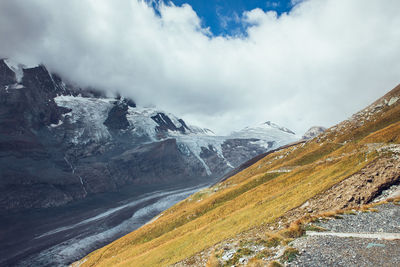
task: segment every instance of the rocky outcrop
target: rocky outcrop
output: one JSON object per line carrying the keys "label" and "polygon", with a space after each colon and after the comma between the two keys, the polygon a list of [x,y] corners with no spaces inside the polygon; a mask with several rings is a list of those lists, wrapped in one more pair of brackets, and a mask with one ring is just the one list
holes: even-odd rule
{"label": "rocky outcrop", "polygon": [[[185,123],[184,124],[183,120],[179,120],[179,121],[182,125],[179,127],[176,126],[166,114],[162,113],[157,113],[156,115],[151,117],[158,125],[155,129],[159,132],[165,132],[169,130],[174,131],[178,131],[181,133],[185,133],[187,129],[188,130],[189,130]],[[183,125],[182,123],[183,121]]]}
{"label": "rocky outcrop", "polygon": [[123,100],[116,101],[113,108],[109,111],[108,116],[104,123],[109,129],[114,130],[123,130],[128,128],[129,127],[129,123],[126,117],[128,113],[128,108],[129,106],[136,107],[136,104],[132,101],[127,100],[123,99]]}
{"label": "rocky outcrop", "polygon": [[15,84],[17,82],[15,73],[9,68],[4,59],[0,60],[0,86],[4,87],[11,84]]}
{"label": "rocky outcrop", "polygon": [[307,201],[307,204],[299,208],[311,212],[317,212],[342,209],[370,203],[386,189],[396,184],[400,184],[400,163],[397,158],[380,158],[377,160],[372,162],[360,171],[356,173],[322,193]]}
{"label": "rocky outcrop", "polygon": [[302,137],[302,139],[309,140],[307,139],[312,139],[322,133],[326,130],[326,128],[321,126],[314,126],[307,130],[307,131]]}
{"label": "rocky outcrop", "polygon": [[[68,165],[64,162],[62,152],[57,148],[58,144],[49,131],[47,126],[57,123],[68,110],[58,106],[54,103],[55,88],[50,75],[43,66],[23,70],[24,75],[21,82],[4,86],[0,90],[0,198],[0,209],[10,209],[47,207],[66,203],[85,196],[84,190],[80,186],[79,179],[68,171]],[[15,78],[11,79],[10,70],[6,71],[7,66],[3,60],[0,64],[3,69],[2,73],[9,73],[2,76],[1,83],[16,82]]]}

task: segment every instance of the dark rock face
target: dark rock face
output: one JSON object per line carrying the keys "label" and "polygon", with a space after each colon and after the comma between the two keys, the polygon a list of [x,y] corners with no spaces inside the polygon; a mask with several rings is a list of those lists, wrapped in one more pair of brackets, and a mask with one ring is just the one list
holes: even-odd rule
{"label": "dark rock face", "polygon": [[213,146],[209,145],[206,149],[206,147],[202,147],[202,152],[201,150],[200,156],[205,162],[206,164],[213,172],[218,174],[218,176],[222,175],[231,169],[227,164],[226,159],[225,159],[221,157]]}
{"label": "dark rock face", "polygon": [[0,60],[0,86],[4,87],[4,86],[16,83],[16,76],[14,72],[8,67],[4,61],[5,60]]}
{"label": "dark rock face", "polygon": [[[43,66],[31,69],[24,70],[24,76],[21,84],[9,85],[8,90],[0,89],[0,209],[10,209],[47,207],[66,203],[73,199],[84,197],[85,193],[80,186],[79,179],[69,172],[68,167],[62,159],[62,154],[56,150],[58,145],[52,138],[46,126],[57,123],[68,110],[57,106],[54,101],[55,89],[49,74]],[[10,75],[2,76],[1,83],[14,82],[16,80],[6,80]],[[4,62],[0,60],[0,65],[4,68]],[[4,74],[10,72],[3,69]]]}
{"label": "dark rock face", "polygon": [[[143,144],[149,140],[145,138],[132,139],[132,135],[124,135],[123,132],[130,126],[126,116],[129,107],[137,107],[131,99],[116,99],[104,123],[111,135],[109,138],[81,143],[70,143],[77,133],[84,137],[91,128],[80,128],[81,122],[70,124],[70,109],[58,106],[53,99],[58,95],[67,95],[91,97],[101,97],[102,94],[90,89],[83,90],[64,83],[58,75],[49,73],[43,65],[37,67],[23,70],[23,77],[21,83],[17,83],[15,73],[0,59],[0,210],[18,210],[30,208],[42,208],[62,205],[95,193],[117,191],[126,184],[173,183],[190,179],[209,178],[203,166],[192,153],[182,154],[175,139],[167,139],[163,141]],[[176,130],[184,133],[186,124],[181,120],[182,127],[178,129],[165,114],[160,113],[153,119],[160,122],[158,131]]]}
{"label": "dark rock face", "polygon": [[199,162],[194,160],[193,154],[188,157],[183,155],[179,150],[175,139],[167,139],[163,141],[141,145],[133,149],[127,150],[122,154],[112,158],[109,167],[111,171],[119,177],[119,182],[140,184],[147,183],[167,182],[173,179],[178,181],[183,181],[189,177],[204,177],[207,175],[203,167]]}
{"label": "dark rock face", "polygon": [[129,123],[126,117],[128,113],[128,104],[122,101],[117,101],[114,105],[114,106],[110,111],[108,115],[108,117],[104,123],[109,129],[116,130],[121,130],[126,129],[129,125]]}
{"label": "dark rock face", "polygon": [[163,113],[158,113],[158,114],[152,117],[152,119],[160,126],[157,126],[157,131],[161,132],[165,132],[169,130],[176,131],[178,131],[182,133],[185,133],[186,130],[188,130],[188,128],[184,122],[184,121],[180,119],[179,122],[182,123],[182,126],[178,128],[175,125],[167,115]]}

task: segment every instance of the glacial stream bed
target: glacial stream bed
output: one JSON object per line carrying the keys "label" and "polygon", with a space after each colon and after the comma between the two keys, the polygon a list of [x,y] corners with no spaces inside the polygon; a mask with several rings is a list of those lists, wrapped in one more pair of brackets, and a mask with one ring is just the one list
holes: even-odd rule
{"label": "glacial stream bed", "polygon": [[198,181],[174,186],[130,186],[117,193],[110,193],[97,195],[90,198],[61,207],[38,210],[32,210],[22,213],[14,213],[0,214],[0,266],[66,266],[75,261],[80,259],[95,250],[115,240],[140,227],[171,206],[210,184]]}

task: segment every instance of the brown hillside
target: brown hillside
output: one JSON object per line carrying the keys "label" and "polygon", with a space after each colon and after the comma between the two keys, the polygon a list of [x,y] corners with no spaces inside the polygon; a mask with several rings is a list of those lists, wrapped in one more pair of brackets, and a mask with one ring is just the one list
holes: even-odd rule
{"label": "brown hillside", "polygon": [[[164,266],[179,263],[190,265],[203,265],[210,252],[228,240],[236,243],[240,239],[263,238],[269,232],[274,232],[307,213],[311,214],[332,209],[355,206],[369,202],[385,188],[400,181],[399,157],[400,153],[400,85],[350,118],[329,129],[321,135],[307,142],[288,147],[268,155],[223,182],[195,194],[167,210],[155,221],[90,254],[78,263],[84,266]],[[243,249],[242,253],[251,253]]]}

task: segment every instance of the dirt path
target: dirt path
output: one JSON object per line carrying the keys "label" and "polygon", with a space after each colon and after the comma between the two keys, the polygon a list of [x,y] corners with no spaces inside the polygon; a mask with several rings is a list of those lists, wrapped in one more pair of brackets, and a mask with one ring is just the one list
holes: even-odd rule
{"label": "dirt path", "polygon": [[347,233],[319,232],[315,232],[309,231],[305,234],[308,236],[327,236],[346,237],[365,238],[370,239],[391,240],[400,240],[400,234],[394,233]]}
{"label": "dirt path", "polygon": [[342,215],[342,219],[332,219],[325,222],[316,223],[314,224],[327,230],[326,232],[307,232],[306,236],[295,240],[291,245],[299,251],[300,255],[293,261],[288,264],[288,266],[307,266],[312,267],[316,266],[320,267],[325,266],[400,266],[400,206],[391,203],[377,206],[377,212],[356,212],[352,215]]}

